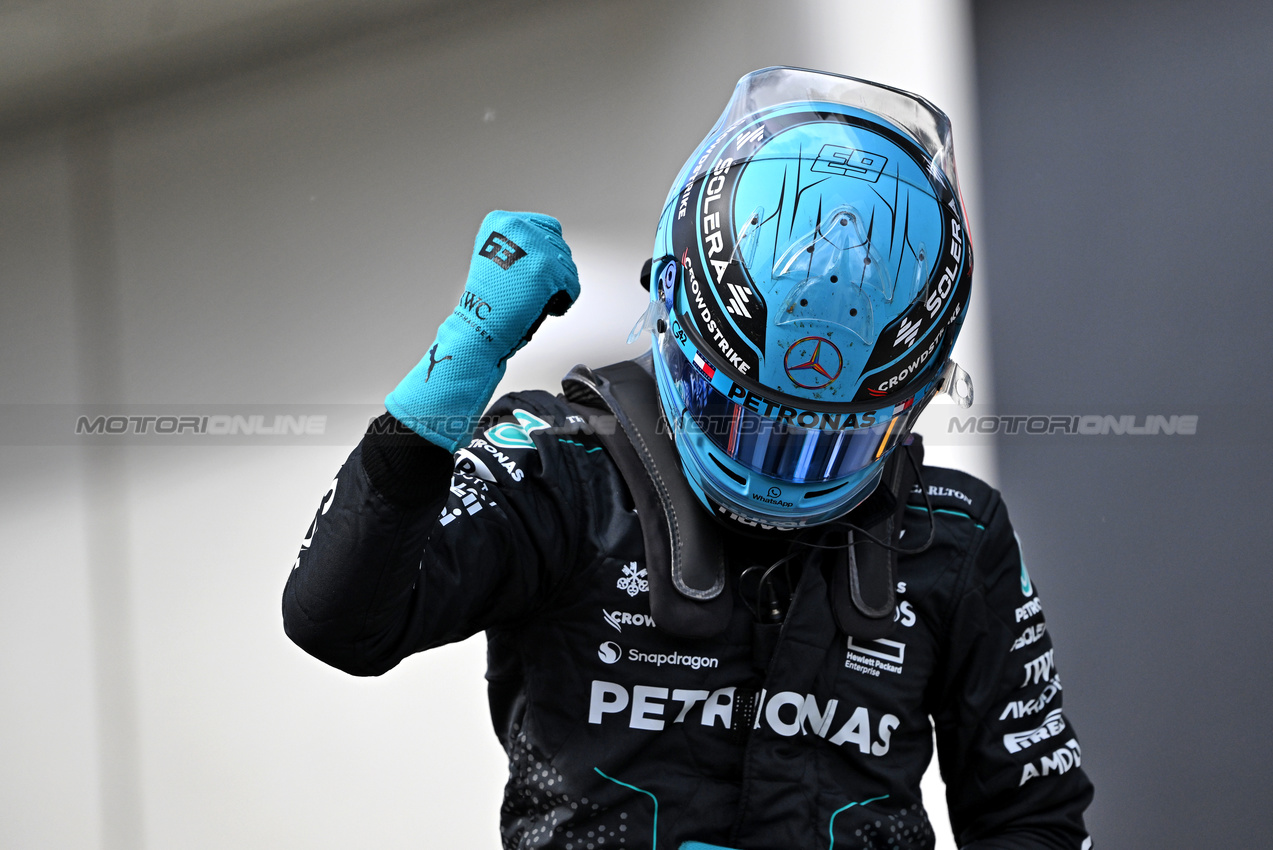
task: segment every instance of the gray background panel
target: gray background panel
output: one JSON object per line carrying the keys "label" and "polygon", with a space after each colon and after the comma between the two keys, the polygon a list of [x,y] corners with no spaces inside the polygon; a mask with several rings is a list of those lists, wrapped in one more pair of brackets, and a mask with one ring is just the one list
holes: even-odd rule
{"label": "gray background panel", "polygon": [[1273,590],[1263,490],[1270,477],[1268,369],[1273,292],[1268,256],[1273,178],[1267,152],[1273,129],[1273,11],[1265,4],[1222,2],[1019,3],[977,0],[975,11],[985,227],[980,242],[993,258],[991,336],[998,410],[1002,414],[1194,414],[1200,417],[1196,436],[1001,436],[997,443],[1000,478],[1058,642],[1057,660],[1097,794],[1089,825],[1099,847],[1142,848],[1214,846],[1263,847],[1273,843],[1273,739],[1259,719],[1273,699],[1268,603]]}

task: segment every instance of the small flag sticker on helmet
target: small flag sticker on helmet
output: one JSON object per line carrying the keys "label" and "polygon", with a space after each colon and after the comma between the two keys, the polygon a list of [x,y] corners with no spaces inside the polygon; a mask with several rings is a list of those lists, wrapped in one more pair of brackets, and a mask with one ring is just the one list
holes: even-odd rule
{"label": "small flag sticker on helmet", "polygon": [[913,397],[893,407],[893,415],[896,416],[910,408],[913,405],[914,399]]}
{"label": "small flag sticker on helmet", "polygon": [[694,352],[693,361],[694,365],[710,379],[713,378],[716,370],[712,365],[702,358],[698,352]]}

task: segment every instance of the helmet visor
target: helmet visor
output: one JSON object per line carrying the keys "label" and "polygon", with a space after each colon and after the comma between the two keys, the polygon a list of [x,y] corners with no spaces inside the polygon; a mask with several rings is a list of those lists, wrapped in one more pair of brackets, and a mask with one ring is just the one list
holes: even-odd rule
{"label": "helmet visor", "polygon": [[709,137],[740,120],[770,108],[791,103],[833,103],[864,110],[879,116],[901,130],[922,148],[958,192],[950,120],[944,113],[925,98],[902,90],[856,78],[805,69],[779,66],[753,71],[740,79],[731,98]]}
{"label": "helmet visor", "polygon": [[661,334],[660,350],[686,414],[719,451],[748,469],[773,478],[796,483],[831,481],[847,477],[885,456],[903,434],[914,406],[912,398],[895,406],[893,416],[882,420],[871,414],[819,413],[781,408],[772,416],[741,404],[713,386],[705,373],[689,360],[669,334]]}

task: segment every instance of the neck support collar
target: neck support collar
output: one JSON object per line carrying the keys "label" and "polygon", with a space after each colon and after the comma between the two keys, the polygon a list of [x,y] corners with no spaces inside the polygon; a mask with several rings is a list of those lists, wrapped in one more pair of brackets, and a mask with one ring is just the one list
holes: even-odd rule
{"label": "neck support collar", "polygon": [[[629,488],[641,523],[650,591],[651,614],[660,629],[679,636],[703,639],[724,631],[732,614],[733,594],[724,592],[727,584],[721,533],[728,533],[698,501],[683,474],[669,428],[659,426],[662,414],[648,356],[595,369],[577,365],[563,379],[564,395],[593,426],[594,431]],[[849,530],[846,544],[831,545],[834,527],[829,523],[824,547],[831,560],[830,604],[839,629],[856,638],[875,639],[889,635],[894,627],[897,545],[907,494],[919,478],[914,471],[922,462],[922,446],[916,436],[895,451],[875,492],[845,519],[891,546],[883,547]]]}

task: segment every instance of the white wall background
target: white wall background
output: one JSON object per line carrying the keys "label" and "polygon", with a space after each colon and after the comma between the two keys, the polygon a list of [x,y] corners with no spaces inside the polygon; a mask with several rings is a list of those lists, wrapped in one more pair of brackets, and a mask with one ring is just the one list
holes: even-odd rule
{"label": "white wall background", "polygon": [[[9,134],[0,144],[0,407],[6,417],[52,416],[44,440],[7,427],[0,454],[0,846],[18,848],[497,847],[497,813],[506,767],[487,722],[481,638],[412,659],[380,680],[353,680],[308,658],[285,639],[278,610],[282,584],[318,498],[358,435],[356,430],[307,444],[83,446],[62,430],[69,403],[141,405],[308,405],[370,414],[420,354],[463,283],[474,229],[489,208],[537,209],[560,217],[580,267],[585,294],[569,316],[546,327],[510,367],[505,387],[552,386],[569,365],[631,356],[622,344],[646,297],[636,281],[667,186],[745,71],[775,63],[815,67],[888,82],[927,95],[954,119],[965,198],[976,223],[978,206],[970,31],[964,2],[717,1],[628,3],[564,0],[450,17],[445,25],[391,32],[97,113],[85,127]],[[982,273],[958,355],[987,390]],[[993,457],[938,448],[940,458],[994,479]],[[935,785],[928,785],[930,809],[944,811]]]}

